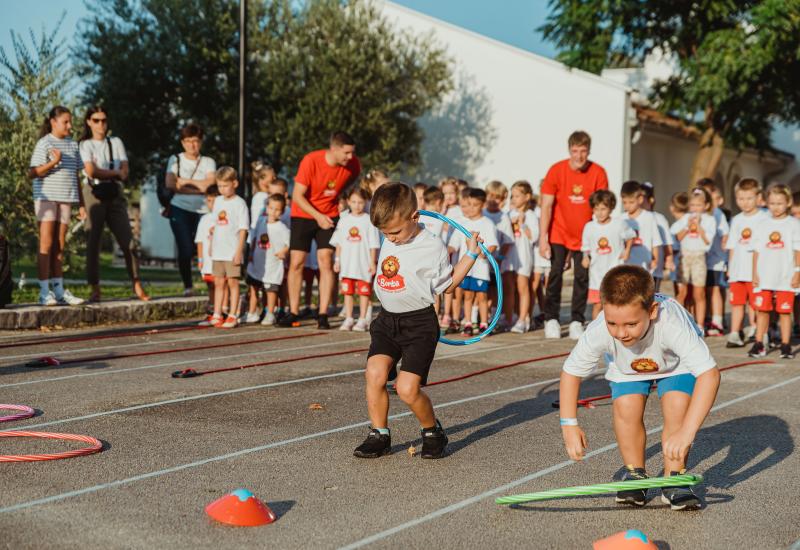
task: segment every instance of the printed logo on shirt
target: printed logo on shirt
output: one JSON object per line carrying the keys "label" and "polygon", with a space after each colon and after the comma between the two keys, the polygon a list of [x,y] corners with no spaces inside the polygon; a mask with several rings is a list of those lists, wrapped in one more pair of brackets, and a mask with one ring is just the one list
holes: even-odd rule
{"label": "printed logo on shirt", "polygon": [[640,358],[631,362],[631,369],[638,373],[651,373],[659,371],[659,365],[655,360],[648,358]]}
{"label": "printed logo on shirt", "polygon": [[612,252],[608,239],[602,236],[597,243],[597,247],[596,252],[600,255],[604,255],[608,254]]}
{"label": "printed logo on shirt", "polygon": [[521,236],[521,225],[519,221],[519,218],[515,218],[515,219],[512,223],[512,229],[515,237],[518,238]]}
{"label": "printed logo on shirt", "polygon": [[634,237],[632,245],[635,246],[641,246],[643,245],[643,241],[640,236],[639,231],[638,229],[635,230],[635,237]]}
{"label": "printed logo on shirt", "polygon": [[262,234],[261,234],[259,239],[258,246],[261,249],[265,250],[269,249],[271,245],[270,244],[269,235],[266,233]]}
{"label": "printed logo on shirt", "polygon": [[333,180],[326,182],[326,188],[324,192],[323,193],[324,196],[335,196],[336,192],[335,188],[337,183]]}
{"label": "printed logo on shirt", "polygon": [[571,191],[570,200],[573,204],[582,204],[586,203],[586,198],[582,195],[583,189],[582,184],[573,184]]}
{"label": "printed logo on shirt", "polygon": [[223,210],[219,212],[218,216],[217,225],[228,225],[229,221],[227,215],[227,211]]}
{"label": "printed logo on shirt", "polygon": [[688,227],[688,236],[695,238],[698,237],[698,227],[699,227],[698,223],[696,219],[693,219],[689,222]]}
{"label": "printed logo on shirt", "polygon": [[773,231],[769,236],[769,241],[766,246],[771,249],[780,249],[784,248],[784,243],[781,239],[781,234],[777,231]]}
{"label": "printed logo on shirt", "polygon": [[349,229],[347,240],[353,242],[359,242],[363,239],[360,235],[359,228],[354,226]]}
{"label": "printed logo on shirt", "polygon": [[752,230],[748,227],[749,228],[744,228],[741,233],[739,241],[740,244],[748,244],[752,235]]}
{"label": "printed logo on shirt", "polygon": [[381,264],[381,273],[376,280],[378,285],[383,291],[390,292],[398,292],[405,289],[405,285],[404,278],[399,273],[400,264],[397,258],[393,256],[387,256]]}

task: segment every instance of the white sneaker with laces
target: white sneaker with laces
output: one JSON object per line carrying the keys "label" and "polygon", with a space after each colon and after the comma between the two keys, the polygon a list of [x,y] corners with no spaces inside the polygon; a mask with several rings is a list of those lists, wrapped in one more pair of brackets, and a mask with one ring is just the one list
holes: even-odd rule
{"label": "white sneaker with laces", "polygon": [[271,326],[275,324],[276,322],[276,318],[275,314],[271,312],[267,312],[264,317],[264,318],[261,322],[262,327],[263,326]]}
{"label": "white sneaker with laces", "polygon": [[544,335],[546,339],[557,339],[561,338],[561,329],[560,325],[558,321],[554,319],[550,319],[545,322],[544,331]]}
{"label": "white sneaker with laces", "polygon": [[353,330],[355,323],[355,322],[353,318],[346,318],[341,325],[339,330],[342,331],[349,331]]}
{"label": "white sneaker with laces", "polygon": [[365,332],[368,330],[369,326],[366,318],[359,318],[352,330],[356,332]]}
{"label": "white sneaker with laces", "polygon": [[523,319],[519,319],[513,326],[510,330],[510,332],[515,333],[521,334],[527,332],[529,329],[529,323]]}
{"label": "white sneaker with laces", "polygon": [[252,313],[248,312],[244,317],[242,321],[243,323],[248,324],[257,323],[260,321],[260,317],[258,313]]}
{"label": "white sneaker with laces", "polygon": [[574,340],[578,340],[581,336],[583,334],[584,330],[582,323],[577,321],[572,321],[569,326],[569,338]]}
{"label": "white sneaker with laces", "polygon": [[58,304],[58,302],[55,297],[52,291],[47,291],[49,292],[45,295],[40,294],[39,299],[39,305],[46,306],[54,306]]}
{"label": "white sneaker with laces", "polygon": [[69,290],[64,290],[64,291],[61,297],[55,297],[59,305],[64,305],[75,306],[83,304],[86,300],[73,296]]}

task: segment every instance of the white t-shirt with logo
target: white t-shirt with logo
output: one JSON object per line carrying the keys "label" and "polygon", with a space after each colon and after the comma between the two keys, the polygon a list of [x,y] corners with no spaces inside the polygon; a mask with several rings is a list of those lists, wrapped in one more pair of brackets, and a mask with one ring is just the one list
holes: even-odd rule
{"label": "white t-shirt with logo", "polygon": [[213,269],[211,251],[211,238],[212,234],[211,230],[214,226],[215,218],[211,212],[205,214],[200,218],[194,240],[195,244],[202,243],[203,261],[201,272],[202,275],[212,275]]}
{"label": "white t-shirt with logo", "polygon": [[749,216],[742,213],[736,215],[731,221],[729,234],[726,246],[727,250],[733,250],[728,267],[729,281],[734,282],[751,282],[753,273],[752,249],[753,237],[757,227],[771,216],[758,209]]}
{"label": "white t-shirt with logo", "polygon": [[339,277],[370,282],[373,276],[369,271],[371,260],[371,250],[381,248],[379,231],[370,221],[369,214],[363,213],[357,216],[350,214],[341,217],[330,241],[330,245],[342,247],[339,254],[340,268]]}
{"label": "white t-shirt with logo", "polygon": [[[717,231],[716,222],[713,216],[706,214],[699,215],[692,213],[688,213],[670,227],[671,234],[677,237],[678,233],[688,229],[688,231],[680,242],[681,252],[709,252],[712,244],[713,238]],[[702,228],[708,240],[707,244],[700,235],[698,228]]]}
{"label": "white t-shirt with logo", "polygon": [[[664,215],[659,212],[652,211],[653,215],[655,216],[663,246],[671,245],[670,224]],[[656,269],[653,273],[653,278],[663,279],[666,257],[665,249],[662,249]]]}
{"label": "white t-shirt with logo", "polygon": [[[117,137],[109,137],[111,147],[111,151],[114,161],[112,165],[109,155],[109,149],[107,139],[99,140],[89,139],[81,141],[79,147],[81,159],[84,163],[91,162],[95,168],[106,170],[119,170],[122,162],[128,161],[125,148],[121,139]],[[90,181],[94,184],[99,183],[99,179],[96,178]],[[87,174],[87,181],[90,179]]]}
{"label": "white t-shirt with logo", "polygon": [[281,221],[269,223],[267,216],[261,215],[257,219],[250,236],[250,246],[252,261],[247,264],[247,274],[254,279],[269,285],[281,285],[284,275],[284,260],[277,257],[276,254],[289,246],[290,238],[289,228]]}
{"label": "white t-shirt with logo", "polygon": [[715,208],[712,214],[716,224],[716,231],[709,250],[706,257],[707,266],[709,270],[716,271],[725,271],[728,257],[728,253],[722,246],[722,239],[729,234],[729,225],[723,211],[719,208]]}
{"label": "white t-shirt with logo", "polygon": [[[483,241],[484,246],[488,249],[499,246],[497,231],[494,225],[490,219],[484,216],[481,216],[473,220],[464,218],[459,222],[465,229],[471,232],[478,232]],[[491,280],[490,267],[489,261],[485,258],[479,257],[469,271],[468,276],[485,281]],[[467,237],[460,231],[455,231],[448,243],[448,247],[455,249],[458,253],[458,261],[467,254]]]}
{"label": "white t-shirt with logo", "polygon": [[443,220],[429,216],[420,216],[420,222],[426,230],[430,232],[444,241],[446,239],[446,235],[443,232],[445,223]]}
{"label": "white t-shirt with logo", "polygon": [[[509,213],[509,217],[514,244],[506,256],[504,267],[521,275],[529,277],[535,264],[535,250],[539,237],[539,221],[535,213],[531,210],[527,210],[522,214],[513,208]],[[530,231],[530,238],[528,237],[526,229]]]}
{"label": "white t-shirt with logo", "polygon": [[589,325],[564,363],[563,370],[572,375],[584,378],[592,374],[608,355],[611,359],[605,374],[606,379],[613,382],[652,380],[688,373],[696,377],[715,367],[716,363],[702,337],[702,333],[686,311],[676,300],[657,294],[658,316],[650,325],[644,337],[632,346],[627,347],[610,335],[603,312]]}
{"label": "white t-shirt with logo", "polygon": [[452,267],[449,260],[449,254],[442,240],[420,227],[419,233],[407,243],[397,245],[386,238],[383,243],[380,251],[376,277],[373,286],[377,297],[386,311],[393,313],[401,313],[419,310],[431,306],[434,302],[434,296],[441,294],[452,284]]}
{"label": "white t-shirt with logo", "polygon": [[[499,244],[493,255],[500,266],[502,272],[507,271],[511,268],[508,256],[515,242],[513,231],[510,219],[507,213],[500,210],[496,212],[491,212],[483,208],[483,215],[492,221],[496,229]],[[502,254],[502,248],[507,245],[511,245],[503,260],[499,259]]]}
{"label": "white t-shirt with logo", "polygon": [[599,290],[602,279],[611,268],[622,264],[620,257],[624,250],[626,241],[635,238],[635,232],[625,220],[618,218],[611,218],[607,223],[601,224],[593,219],[584,226],[581,250],[590,254],[589,281],[589,288],[593,290]]}
{"label": "white t-shirt with logo", "polygon": [[655,247],[662,246],[664,243],[661,238],[656,219],[652,212],[644,210],[640,210],[636,218],[631,217],[626,213],[621,217],[626,220],[635,233],[634,239],[627,265],[637,265],[649,271],[653,256],[653,251]]}
{"label": "white t-shirt with logo", "polygon": [[250,207],[250,227],[254,229],[260,216],[265,215],[265,209],[269,195],[267,192],[259,191],[254,194],[251,200]]}
{"label": "white t-shirt with logo", "polygon": [[759,288],[763,290],[800,292],[800,289],[791,287],[791,280],[794,274],[794,253],[800,250],[800,220],[791,216],[777,219],[768,214],[760,222],[753,235],[752,250],[758,253],[757,265],[759,281]]}
{"label": "white t-shirt with logo", "polygon": [[240,197],[235,195],[228,199],[222,196],[216,197],[212,211],[214,224],[214,230],[212,238],[212,259],[216,261],[232,261],[236,253],[239,240],[239,232],[243,230],[247,233],[249,226],[249,214],[246,202]]}
{"label": "white t-shirt with logo", "polygon": [[[179,153],[180,160],[179,164],[180,170],[178,174],[178,158],[174,155],[170,156],[167,166],[167,172],[175,174],[178,177],[196,180],[204,180],[211,174],[215,173],[217,168],[214,159],[205,156],[201,156],[197,159],[187,159],[184,153]],[[205,199],[203,194],[191,194],[175,193],[170,203],[173,206],[189,211],[199,213],[203,213],[207,212]]]}

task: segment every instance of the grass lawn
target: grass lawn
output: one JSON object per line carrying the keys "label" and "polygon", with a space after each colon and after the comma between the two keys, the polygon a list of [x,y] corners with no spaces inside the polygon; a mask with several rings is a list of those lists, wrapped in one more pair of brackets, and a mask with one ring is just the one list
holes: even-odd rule
{"label": "grass lawn", "polygon": [[[182,296],[183,290],[183,284],[179,283],[171,285],[151,285],[144,283],[145,290],[152,298]],[[29,304],[38,302],[39,290],[38,285],[27,284],[22,290],[15,288],[12,296],[14,304]],[[130,286],[107,286],[102,289],[102,300],[117,299],[132,299],[136,296]],[[67,289],[75,296],[85,299],[89,298],[91,291],[91,287],[87,285],[66,285]],[[194,288],[196,295],[205,295],[207,291],[206,283],[196,282]]]}
{"label": "grass lawn", "polygon": [[[181,280],[177,268],[150,268],[144,267],[139,270],[142,282],[174,282],[179,284]],[[100,260],[100,280],[125,281],[129,280],[125,267],[112,267],[112,253],[101,253]],[[36,278],[37,269],[35,257],[13,258],[12,263],[12,275],[16,279],[24,272],[29,280]],[[65,278],[72,279],[86,279],[86,272],[84,268],[77,270],[71,270],[65,274]]]}

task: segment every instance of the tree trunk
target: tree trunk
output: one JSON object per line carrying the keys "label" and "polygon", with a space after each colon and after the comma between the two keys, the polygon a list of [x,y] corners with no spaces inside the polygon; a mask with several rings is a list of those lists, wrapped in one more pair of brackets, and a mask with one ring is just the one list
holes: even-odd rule
{"label": "tree trunk", "polygon": [[699,140],[698,149],[692,168],[690,176],[689,185],[690,190],[696,185],[697,181],[703,178],[714,178],[720,163],[725,146],[724,140],[717,131],[712,128],[708,128],[702,135]]}

